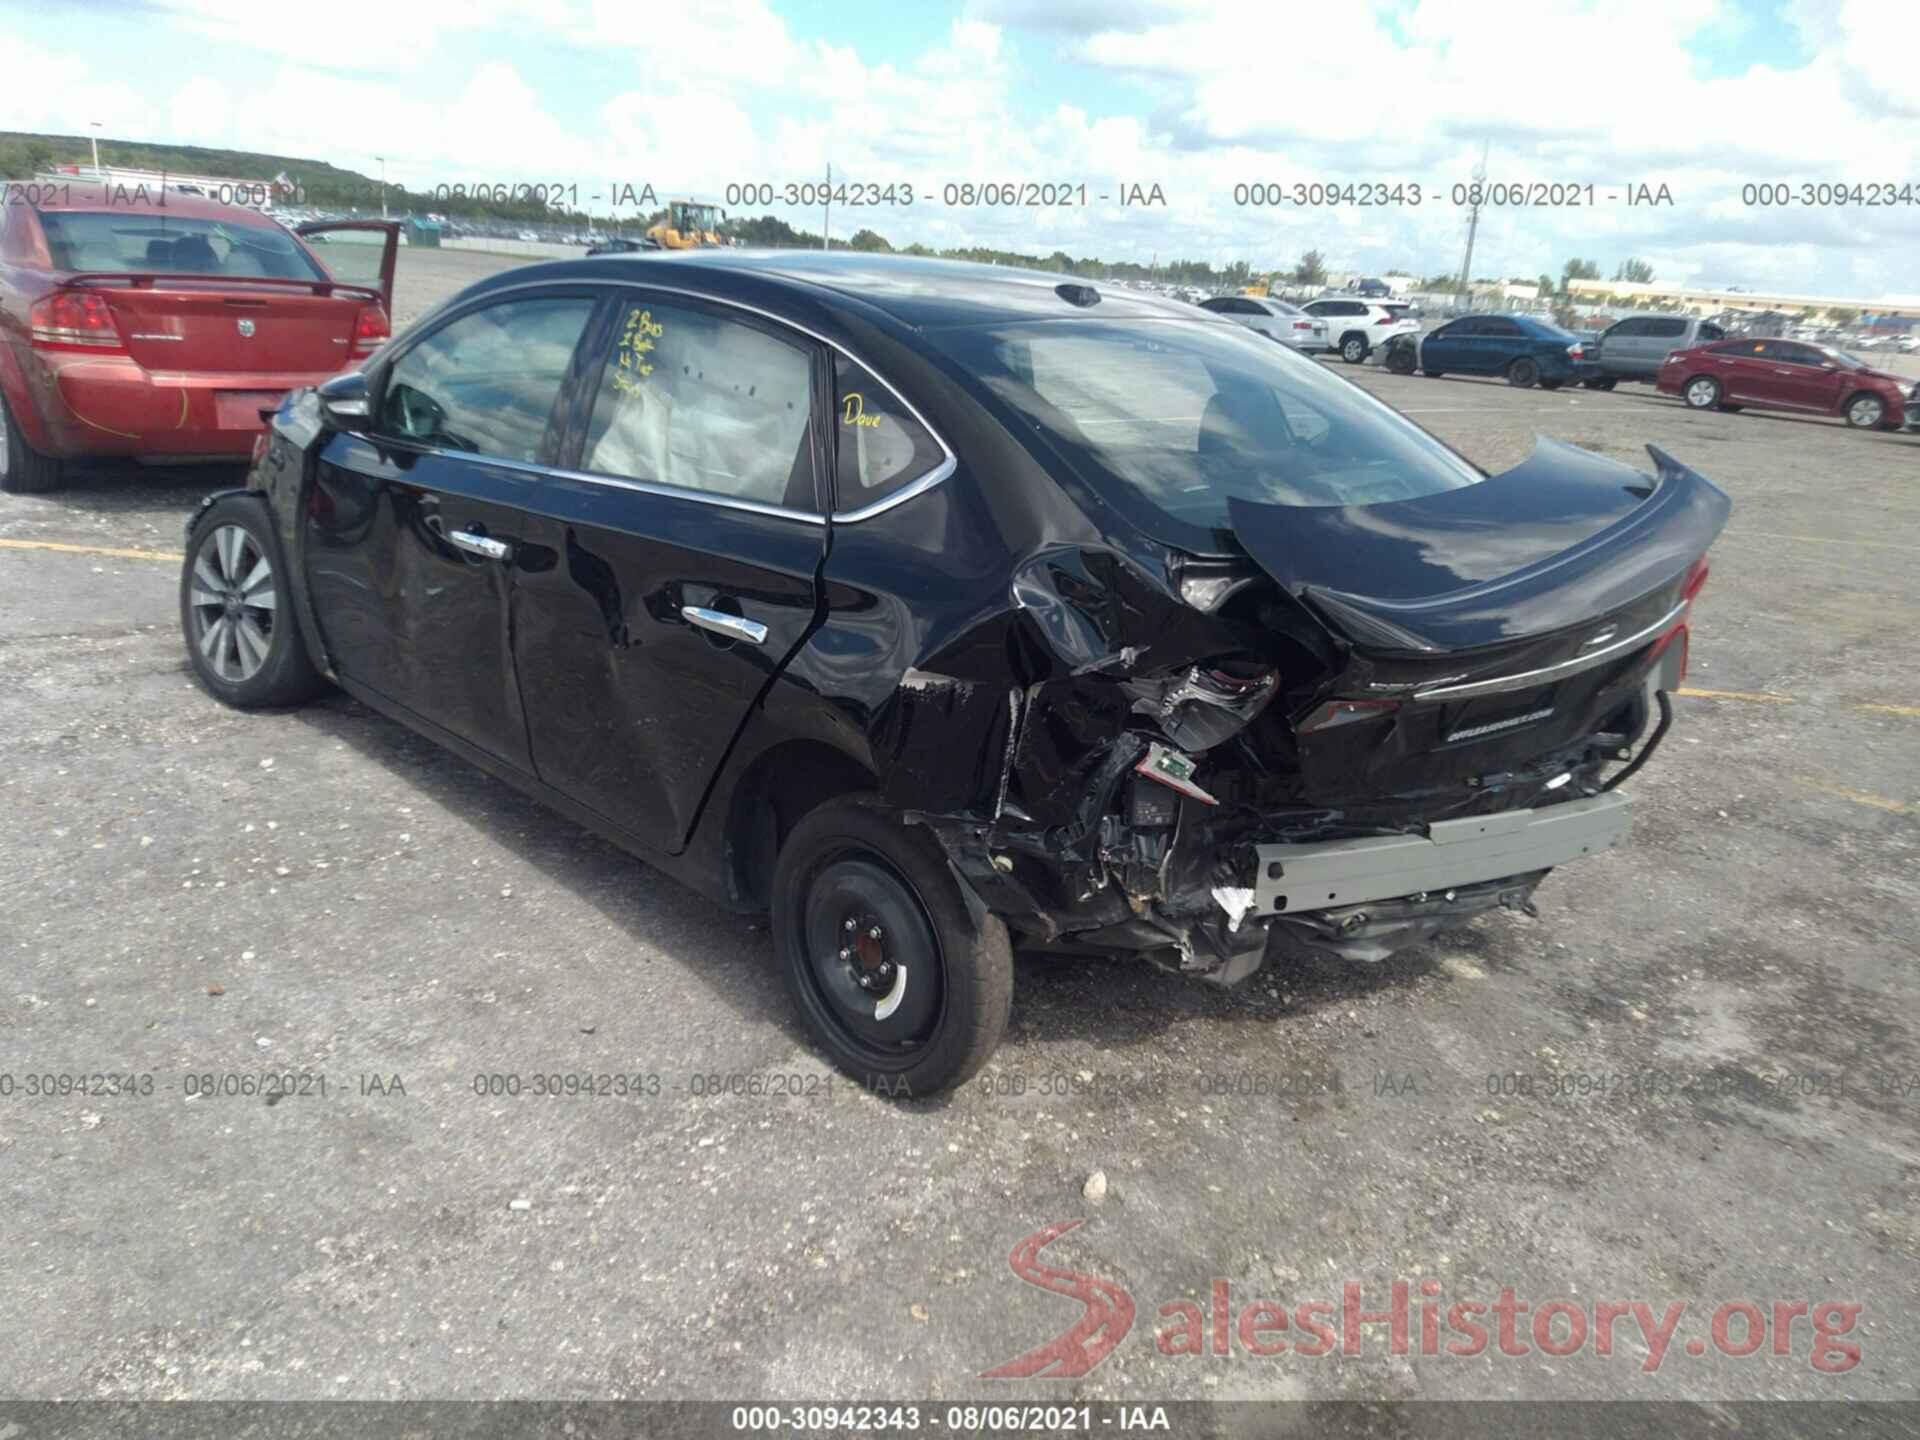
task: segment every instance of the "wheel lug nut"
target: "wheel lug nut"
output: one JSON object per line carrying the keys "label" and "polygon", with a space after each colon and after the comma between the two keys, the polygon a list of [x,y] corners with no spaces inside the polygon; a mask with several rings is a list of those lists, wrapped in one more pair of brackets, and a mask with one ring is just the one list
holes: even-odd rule
{"label": "wheel lug nut", "polygon": [[843,928],[850,932],[854,931],[857,927],[857,920],[850,916],[845,920]]}
{"label": "wheel lug nut", "polygon": [[868,931],[869,937],[876,940],[881,939],[883,933],[881,927],[875,926]]}
{"label": "wheel lug nut", "polygon": [[852,956],[852,950],[843,947],[839,952],[839,959],[843,961],[851,960]]}

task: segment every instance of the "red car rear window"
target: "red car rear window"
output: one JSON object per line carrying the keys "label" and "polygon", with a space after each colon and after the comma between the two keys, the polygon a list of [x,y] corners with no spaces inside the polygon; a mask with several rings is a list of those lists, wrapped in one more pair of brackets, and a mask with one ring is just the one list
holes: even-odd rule
{"label": "red car rear window", "polygon": [[326,279],[289,234],[275,226],[210,219],[181,218],[150,210],[97,211],[45,211],[40,216],[55,269],[86,272],[197,274],[233,278]]}

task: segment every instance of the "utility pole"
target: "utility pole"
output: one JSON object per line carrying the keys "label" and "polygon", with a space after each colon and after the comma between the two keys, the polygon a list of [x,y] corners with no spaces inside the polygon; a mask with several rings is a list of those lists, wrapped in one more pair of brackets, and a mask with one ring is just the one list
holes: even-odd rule
{"label": "utility pole", "polygon": [[1460,278],[1460,294],[1462,302],[1467,308],[1471,308],[1470,274],[1472,257],[1487,171],[1487,161],[1490,142],[1483,142],[1483,152],[1480,164],[1474,178],[1473,193],[1465,252]]}
{"label": "utility pole", "polygon": [[831,250],[830,228],[830,218],[832,183],[831,161],[826,165],[826,185],[823,200],[823,250]]}
{"label": "utility pole", "polygon": [[97,132],[91,136],[93,167],[96,178],[101,178],[101,174],[98,144],[98,132],[101,128],[101,122],[94,121],[90,122],[91,130]]}
{"label": "utility pole", "polygon": [[381,217],[384,221],[388,218],[387,203],[387,189],[385,165],[386,157],[378,155],[374,157],[381,165]]}

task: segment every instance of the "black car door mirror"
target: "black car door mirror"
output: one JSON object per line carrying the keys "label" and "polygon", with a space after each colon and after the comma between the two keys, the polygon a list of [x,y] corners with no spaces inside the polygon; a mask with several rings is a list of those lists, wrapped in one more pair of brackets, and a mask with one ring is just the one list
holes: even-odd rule
{"label": "black car door mirror", "polygon": [[337,430],[353,432],[369,429],[371,420],[370,388],[364,371],[353,371],[336,376],[322,384],[317,390],[323,417],[328,425]]}

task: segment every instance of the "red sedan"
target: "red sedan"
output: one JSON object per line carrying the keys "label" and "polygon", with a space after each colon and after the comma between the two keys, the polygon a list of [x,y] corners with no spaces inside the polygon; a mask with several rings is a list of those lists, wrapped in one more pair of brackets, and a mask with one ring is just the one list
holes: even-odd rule
{"label": "red sedan", "polygon": [[1690,408],[1737,411],[1747,406],[1844,417],[1850,425],[1865,429],[1900,429],[1916,387],[1913,381],[1872,368],[1842,351],[1802,342],[1768,338],[1744,338],[1669,353],[1658,374],[1657,389],[1680,397]]}
{"label": "red sedan", "polygon": [[[256,211],[162,189],[56,181],[9,185],[0,214],[0,490],[49,491],[61,485],[65,461],[81,457],[119,457],[168,463],[245,461],[270,409],[292,388],[311,385],[367,359],[387,337],[398,226],[381,221],[302,226],[298,236]],[[338,279],[306,241],[319,240],[344,275]]]}

